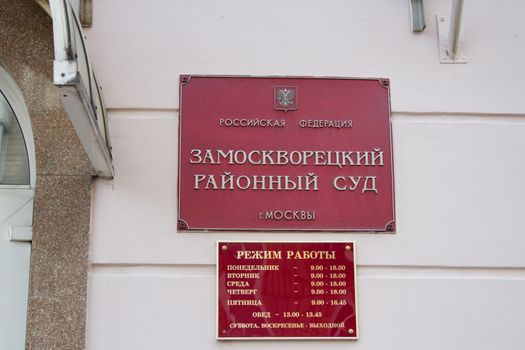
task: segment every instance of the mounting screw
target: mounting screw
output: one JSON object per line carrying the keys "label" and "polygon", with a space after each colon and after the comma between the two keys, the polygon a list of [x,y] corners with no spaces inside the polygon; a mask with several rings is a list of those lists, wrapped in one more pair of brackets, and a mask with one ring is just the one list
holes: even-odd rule
{"label": "mounting screw", "polygon": [[227,249],[227,246],[226,245],[222,245],[221,249],[224,251],[228,250]]}
{"label": "mounting screw", "polygon": [[354,332],[354,330],[353,329],[349,329],[348,332],[349,334],[353,334]]}
{"label": "mounting screw", "polygon": [[178,229],[184,230],[188,229],[188,227],[187,223],[183,220],[178,220]]}
{"label": "mounting screw", "polygon": [[346,245],[345,248],[345,250],[350,251],[351,250],[351,246],[350,245]]}

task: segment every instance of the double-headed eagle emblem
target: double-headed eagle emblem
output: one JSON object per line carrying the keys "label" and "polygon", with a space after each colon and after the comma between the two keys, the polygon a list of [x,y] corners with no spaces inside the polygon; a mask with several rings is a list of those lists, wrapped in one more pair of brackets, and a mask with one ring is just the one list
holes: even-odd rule
{"label": "double-headed eagle emblem", "polygon": [[290,89],[284,88],[277,91],[277,98],[281,106],[286,107],[293,105],[295,97],[295,92]]}
{"label": "double-headed eagle emblem", "polygon": [[297,87],[286,87],[280,86],[282,87],[274,87],[274,110],[292,111],[297,110]]}

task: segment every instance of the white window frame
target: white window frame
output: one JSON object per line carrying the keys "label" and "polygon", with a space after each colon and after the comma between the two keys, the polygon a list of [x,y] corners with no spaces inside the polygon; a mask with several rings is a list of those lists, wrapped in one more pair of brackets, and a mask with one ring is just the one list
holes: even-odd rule
{"label": "white window frame", "polygon": [[35,148],[30,117],[21,91],[17,84],[6,69],[0,63],[0,90],[8,102],[19,124],[24,140],[29,163],[29,185],[0,185],[0,189],[34,189],[36,184],[36,171]]}

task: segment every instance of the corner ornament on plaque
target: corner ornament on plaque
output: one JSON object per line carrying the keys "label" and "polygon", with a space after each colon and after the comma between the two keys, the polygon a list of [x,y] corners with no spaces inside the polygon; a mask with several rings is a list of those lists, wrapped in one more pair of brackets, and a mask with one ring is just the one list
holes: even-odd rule
{"label": "corner ornament on plaque", "polygon": [[294,111],[298,109],[297,88],[295,87],[274,87],[274,109],[284,111]]}

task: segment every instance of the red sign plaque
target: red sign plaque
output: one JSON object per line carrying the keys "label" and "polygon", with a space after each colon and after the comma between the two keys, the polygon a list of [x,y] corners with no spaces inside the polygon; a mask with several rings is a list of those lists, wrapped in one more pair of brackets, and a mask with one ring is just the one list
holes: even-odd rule
{"label": "red sign plaque", "polygon": [[389,94],[389,81],[383,79],[300,78],[181,76],[180,91],[179,198],[179,230],[222,230],[371,231],[395,231],[393,174]]}
{"label": "red sign plaque", "polygon": [[217,242],[217,293],[218,297],[217,312],[217,339],[321,338],[340,339],[358,339],[357,321],[355,275],[355,247],[353,242],[270,242],[265,243],[243,242]]}

